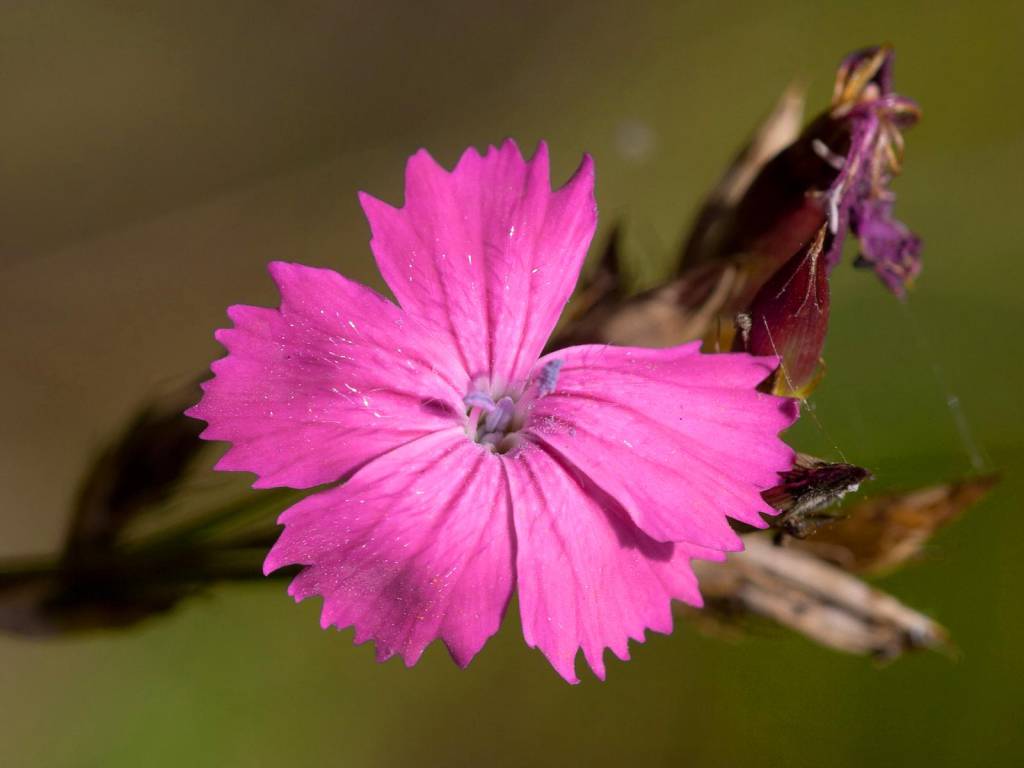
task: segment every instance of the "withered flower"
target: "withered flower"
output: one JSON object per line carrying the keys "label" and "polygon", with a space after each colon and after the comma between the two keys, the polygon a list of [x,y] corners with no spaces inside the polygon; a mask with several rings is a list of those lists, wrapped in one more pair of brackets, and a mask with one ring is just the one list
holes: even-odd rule
{"label": "withered flower", "polygon": [[889,185],[902,168],[903,132],[921,117],[917,103],[892,91],[893,50],[887,46],[863,49],[847,57],[839,67],[831,107],[809,123],[797,138],[767,162],[732,208],[725,209],[714,192],[700,217],[709,216],[711,204],[718,219],[716,237],[708,238],[706,222],[696,229],[685,247],[681,274],[704,263],[724,261],[738,263],[745,278],[724,311],[734,313],[746,310],[760,287],[827,222],[831,236],[826,262],[829,271],[839,262],[846,233],[850,231],[860,240],[861,252],[858,264],[872,266],[892,292],[899,296],[920,271],[920,240],[892,216],[894,197]]}
{"label": "withered flower", "polygon": [[[840,65],[829,119],[845,124],[849,134],[849,146],[843,158],[836,162],[839,174],[825,195],[831,231],[837,236],[829,252],[828,263],[831,269],[840,260],[843,235],[847,226],[860,241],[861,253],[857,263],[871,266],[889,289],[902,298],[906,288],[920,272],[920,239],[891,215],[895,197],[890,188],[893,177],[901,171],[904,142],[901,132],[916,123],[921,115],[916,102],[892,92],[893,50],[887,46],[854,52]],[[812,143],[813,148],[827,161],[834,159],[833,150],[826,143]]]}
{"label": "withered flower", "polygon": [[[731,349],[736,315],[750,312],[756,297],[764,304],[768,289],[759,295],[773,276],[790,274],[803,264],[823,273],[814,278],[822,282],[838,261],[848,230],[860,240],[861,252],[856,264],[873,267],[885,284],[898,296],[920,271],[920,240],[892,216],[894,199],[889,183],[900,170],[903,147],[902,132],[920,117],[916,103],[892,92],[893,51],[887,46],[864,49],[847,57],[840,66],[831,106],[800,131],[804,101],[800,88],[790,87],[706,197],[684,246],[676,278],[634,296],[619,286],[606,291],[607,270],[599,270],[601,291],[583,290],[549,349],[580,343],[608,343],[663,347],[703,338],[706,352]],[[806,264],[806,248],[819,237],[823,227],[827,230],[822,254]],[[821,343],[805,339],[806,355],[816,368]],[[815,334],[823,334],[828,311],[817,316]]]}

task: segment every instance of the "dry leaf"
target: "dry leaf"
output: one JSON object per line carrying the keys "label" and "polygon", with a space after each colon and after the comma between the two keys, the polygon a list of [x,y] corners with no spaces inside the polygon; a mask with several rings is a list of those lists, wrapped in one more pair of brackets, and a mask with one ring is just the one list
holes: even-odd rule
{"label": "dry leaf", "polygon": [[756,129],[748,144],[741,149],[716,185],[707,196],[697,216],[683,250],[683,265],[689,266],[712,260],[721,253],[721,243],[726,236],[735,208],[761,170],[770,160],[798,137],[804,114],[804,88],[794,83],[785,90],[771,112]]}
{"label": "dry leaf", "polygon": [[839,523],[791,545],[852,572],[875,575],[891,571],[919,555],[926,543],[938,529],[955,519],[971,506],[981,500],[998,481],[998,475],[985,475],[952,483],[937,485],[908,492],[883,495],[858,501],[847,509],[848,516]]}

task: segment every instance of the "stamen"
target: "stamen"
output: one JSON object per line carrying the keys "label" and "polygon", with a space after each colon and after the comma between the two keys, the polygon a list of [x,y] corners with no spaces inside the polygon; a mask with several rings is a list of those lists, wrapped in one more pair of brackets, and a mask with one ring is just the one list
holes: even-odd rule
{"label": "stamen", "polygon": [[467,411],[466,434],[472,440],[498,454],[508,453],[519,444],[517,433],[523,426],[525,416],[521,409],[517,410],[517,400],[523,395],[522,386],[516,387],[497,398],[497,403],[491,394],[493,382],[474,382],[474,386],[480,387],[463,398]]}
{"label": "stamen", "polygon": [[494,411],[496,407],[494,402],[490,396],[480,391],[476,391],[471,393],[464,398],[464,404],[469,408],[479,408],[485,412],[490,413]]}
{"label": "stamen", "polygon": [[503,396],[497,403],[494,409],[489,412],[485,420],[484,426],[485,432],[504,432],[507,428],[512,418],[514,411],[514,402],[509,396]]}

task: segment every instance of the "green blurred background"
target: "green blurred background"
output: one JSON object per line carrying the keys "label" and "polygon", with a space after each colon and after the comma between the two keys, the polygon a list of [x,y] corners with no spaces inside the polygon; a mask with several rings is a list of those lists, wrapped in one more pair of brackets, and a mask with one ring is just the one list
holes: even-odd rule
{"label": "green blurred background", "polygon": [[316,604],[294,606],[278,582],[220,589],[138,629],[42,642],[0,636],[0,761],[4,766],[521,765],[983,765],[1024,763],[1019,695],[1024,678],[1024,608],[1019,597],[1022,481],[1021,220],[1024,120],[1020,89],[1024,12],[1018,3],[962,2],[785,3],[175,2],[10,2],[0,6],[0,348],[4,413],[0,445],[0,556],[45,552],[57,548],[78,474],[141,398],[188,379],[220,353],[210,336],[230,302],[273,303],[265,262],[278,257],[333,267],[379,288],[355,194],[359,188],[398,203],[405,157],[422,145],[450,164],[463,148],[515,136],[525,148],[548,138],[556,174],[564,179],[587,150],[596,156],[602,243],[612,221],[625,218],[637,275],[649,278],[650,261],[675,248],[701,196],[784,86],[796,77],[809,85],[811,110],[826,102],[837,62],[849,49],[888,40],[897,46],[896,89],[922,103],[926,119],[910,132],[898,211],[925,239],[925,271],[906,308],[887,295],[871,275],[843,266],[834,276],[828,377],[813,399],[828,438],[806,419],[791,436],[799,447],[835,458],[836,447],[877,473],[872,489],[944,480],[970,471],[971,463],[946,401],[958,396],[975,438],[1004,480],[992,497],[932,543],[926,560],[882,582],[885,588],[948,625],[959,648],[955,657],[919,654],[885,667],[830,652],[781,631],[765,631],[736,643],[703,637],[687,626],[633,648],[633,662],[611,664],[608,682],[569,687],[522,641],[515,613],[466,672],[434,646],[416,668],[374,663],[371,648],[318,628]]}

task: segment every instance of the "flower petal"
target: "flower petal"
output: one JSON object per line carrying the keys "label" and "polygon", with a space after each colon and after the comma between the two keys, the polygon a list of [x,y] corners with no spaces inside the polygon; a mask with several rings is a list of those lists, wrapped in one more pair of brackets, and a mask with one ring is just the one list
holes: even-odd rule
{"label": "flower petal", "polygon": [[266,573],[296,562],[307,566],[292,582],[289,591],[298,601],[314,595],[324,596],[321,626],[355,627],[355,642],[375,641],[378,661],[399,654],[411,667],[433,639],[442,638],[456,662],[465,667],[499,626],[513,588],[513,545],[508,487],[499,457],[467,439],[460,429],[424,437],[364,466],[344,485],[306,498],[280,515],[286,528],[264,562]]}
{"label": "flower petal", "polygon": [[277,262],[269,268],[283,295],[280,310],[235,305],[228,312],[236,327],[218,331],[217,337],[230,353],[212,365],[216,377],[204,384],[204,398],[187,413],[210,424],[201,437],[234,443],[218,464],[217,469],[255,472],[259,477],[254,487],[288,486],[302,488],[337,480],[366,461],[419,436],[455,425],[462,418],[461,399],[469,382],[451,352],[434,335],[378,294],[329,270]]}
{"label": "flower petal", "polygon": [[791,469],[794,453],[776,435],[797,417],[793,401],[757,392],[754,387],[776,367],[777,359],[737,354],[702,355],[698,343],[662,350],[586,345],[562,350],[538,361],[537,371],[553,358],[564,362],[554,391],[535,401],[528,428],[537,439],[580,470],[625,508],[639,528],[657,541],[681,541],[718,550],[741,550],[740,540],[728,523],[727,516],[761,528],[765,525],[759,513],[776,514],[759,494],[779,482],[777,472]]}
{"label": "flower petal", "polygon": [[522,626],[527,645],[540,648],[559,674],[568,681],[576,684],[575,658],[580,648],[597,677],[605,678],[604,649],[609,647],[621,660],[629,659],[628,640],[644,641],[646,629],[668,634],[672,629],[671,598],[679,599],[697,606],[702,605],[696,580],[689,563],[692,558],[721,559],[722,555],[685,544],[657,543],[634,526],[620,506],[574,468],[567,466],[543,447],[527,443],[506,462],[512,495],[517,545],[517,575]]}
{"label": "flower petal", "polygon": [[547,148],[542,142],[532,160],[525,162],[516,144],[510,140],[481,156],[474,148],[466,151],[453,172],[447,172],[423,150],[408,160],[404,208],[397,209],[362,193],[361,200],[372,230],[371,246],[382,274],[404,309],[448,332],[470,377],[489,376],[501,386],[524,379],[541,351],[573,289],[596,225],[593,163],[588,155],[572,179],[559,191],[551,192]]}

